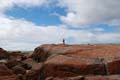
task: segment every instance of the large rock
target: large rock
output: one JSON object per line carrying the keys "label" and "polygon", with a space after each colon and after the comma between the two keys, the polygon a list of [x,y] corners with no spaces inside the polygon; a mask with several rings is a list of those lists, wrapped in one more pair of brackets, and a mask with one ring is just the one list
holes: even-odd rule
{"label": "large rock", "polygon": [[75,56],[71,55],[67,56],[69,55],[60,55],[58,56],[54,56],[56,57],[47,60],[44,64],[43,73],[45,77],[53,76],[64,77],[68,77],[80,75],[105,75],[106,73],[106,69],[104,64],[102,63],[104,62],[99,62],[97,61],[96,63],[96,59],[88,59],[80,58],[74,55]]}
{"label": "large rock", "polygon": [[[63,77],[68,77],[80,75],[104,75],[110,73],[110,74],[114,74],[114,71],[118,69],[111,67],[112,65],[109,65],[114,63],[116,62],[113,62],[109,63],[109,59],[111,61],[115,59],[116,58],[120,59],[120,45],[72,45],[54,44],[47,44],[36,48],[33,53],[31,57],[37,62],[44,62],[43,70],[42,75],[43,73],[44,77],[54,76]],[[115,64],[113,65],[115,66],[117,65]],[[119,73],[119,72],[120,71],[116,72]]]}
{"label": "large rock", "polygon": [[113,59],[117,57],[118,58],[120,58],[120,46],[118,45],[70,45],[54,44],[45,44],[47,45],[43,45],[41,46],[36,48],[33,53],[32,57],[38,62],[45,61],[48,57],[55,56],[61,54],[71,54],[76,55],[82,58],[102,58],[109,59],[109,58]]}
{"label": "large rock", "polygon": [[20,61],[15,60],[17,59],[12,59],[10,60],[9,60],[6,62],[6,66],[11,69],[13,67],[17,65],[22,65],[22,62]]}
{"label": "large rock", "polygon": [[33,68],[39,64],[35,62],[32,58],[29,58],[23,61],[23,63],[30,65],[31,65],[31,69],[35,69]]}
{"label": "large rock", "polygon": [[49,77],[44,80],[85,80],[85,77],[83,76],[76,76],[74,77],[66,77],[62,78],[56,77]]}
{"label": "large rock", "polygon": [[112,75],[106,76],[102,76],[98,75],[100,76],[87,76],[83,77],[85,76],[81,76],[69,77],[60,78],[58,77],[49,77],[44,80],[120,80],[120,75]]}
{"label": "large rock", "polygon": [[120,59],[118,60],[114,60],[107,63],[107,66],[108,70],[107,68],[108,71],[109,76],[111,74],[120,74]]}
{"label": "large rock", "polygon": [[7,59],[8,57],[7,51],[1,48],[0,49],[0,59]]}
{"label": "large rock", "polygon": [[26,72],[26,70],[22,67],[18,65],[16,67],[15,65],[12,69],[14,73],[18,75],[19,74],[20,74],[24,75]]}
{"label": "large rock", "polygon": [[34,66],[35,67],[30,70],[28,70],[25,76],[26,78],[26,80],[44,80],[44,78],[42,77],[45,77],[41,74],[42,72],[42,64],[40,64],[40,63],[36,65],[36,68],[34,64]]}
{"label": "large rock", "polygon": [[0,80],[19,80],[16,75],[3,64],[0,64]]}
{"label": "large rock", "polygon": [[105,76],[91,76],[85,77],[85,80],[120,80],[120,75],[109,75]]}
{"label": "large rock", "polygon": [[7,52],[9,53],[9,60],[15,59],[13,60],[21,61],[23,57],[24,58],[25,58],[24,53],[20,51],[11,51]]}
{"label": "large rock", "polygon": [[26,78],[26,80],[30,80],[28,79],[33,80],[42,80],[41,78],[42,76],[41,75],[42,71],[41,73],[43,64],[41,63],[37,63],[31,58],[29,58],[24,61],[23,62],[29,65],[31,65],[31,69],[29,70],[27,70],[27,72],[25,76]]}

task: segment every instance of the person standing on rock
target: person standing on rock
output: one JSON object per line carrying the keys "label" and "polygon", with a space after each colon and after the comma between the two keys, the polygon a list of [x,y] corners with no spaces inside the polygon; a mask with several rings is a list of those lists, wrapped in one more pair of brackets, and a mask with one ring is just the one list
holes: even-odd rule
{"label": "person standing on rock", "polygon": [[65,46],[65,39],[63,37],[63,43]]}

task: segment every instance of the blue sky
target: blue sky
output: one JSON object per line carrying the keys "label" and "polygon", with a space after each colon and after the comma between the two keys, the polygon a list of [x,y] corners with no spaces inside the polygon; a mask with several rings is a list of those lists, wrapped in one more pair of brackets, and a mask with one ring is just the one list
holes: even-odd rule
{"label": "blue sky", "polygon": [[5,12],[6,15],[11,16],[15,18],[20,19],[22,18],[28,21],[30,21],[36,24],[37,25],[47,25],[45,26],[50,25],[58,25],[62,24],[62,23],[57,15],[54,14],[65,15],[66,15],[66,13],[65,8],[61,8],[56,6],[42,7],[37,7],[27,8],[27,9],[16,6],[11,9]]}
{"label": "blue sky", "polygon": [[105,0],[98,1],[100,0],[91,0],[90,2],[87,0],[79,0],[75,1],[71,0],[28,0],[30,1],[22,0],[17,1],[15,0],[1,0],[0,3],[1,3],[0,8],[0,20],[1,18],[0,25],[0,46],[6,49],[11,50],[32,50],[36,47],[42,44],[61,43],[63,37],[64,38],[65,38],[67,43],[70,44],[85,44],[92,43],[90,44],[97,43],[120,43],[119,37],[120,38],[119,32],[120,34],[120,8],[119,10],[120,5],[120,1],[106,0],[106,2],[103,1]]}
{"label": "blue sky", "polygon": [[[27,21],[33,22],[35,24],[39,26],[46,26],[53,25],[55,26],[63,24],[59,17],[59,15],[63,16],[67,15],[66,8],[57,6],[55,5],[50,5],[46,7],[37,7],[27,8],[27,9],[22,7],[16,6],[15,6],[11,9],[6,11],[5,14],[8,16],[13,17],[17,19],[25,19]],[[104,29],[104,32],[109,32],[107,33],[112,32],[113,32],[117,30],[118,29],[114,26],[102,23],[98,24],[91,24],[86,26],[90,26],[91,30],[93,28],[100,28]],[[81,28],[79,28],[79,26],[76,27],[69,25],[68,29],[81,30]],[[84,29],[88,29],[90,28],[86,28]]]}

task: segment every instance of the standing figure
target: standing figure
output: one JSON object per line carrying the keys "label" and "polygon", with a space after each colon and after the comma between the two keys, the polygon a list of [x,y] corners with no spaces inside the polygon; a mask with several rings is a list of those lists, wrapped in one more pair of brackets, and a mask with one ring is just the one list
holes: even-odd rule
{"label": "standing figure", "polygon": [[65,46],[65,39],[63,37],[63,43]]}

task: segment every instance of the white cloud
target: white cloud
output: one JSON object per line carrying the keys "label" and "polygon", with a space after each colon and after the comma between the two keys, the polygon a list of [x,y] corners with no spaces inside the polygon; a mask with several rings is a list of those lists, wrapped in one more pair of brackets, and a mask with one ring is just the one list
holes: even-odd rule
{"label": "white cloud", "polygon": [[103,32],[105,30],[102,28],[99,27],[92,29],[97,32]]}
{"label": "white cloud", "polygon": [[120,33],[116,32],[117,33],[105,33],[97,34],[96,36],[96,40],[100,43],[119,43],[120,42],[119,38],[120,40],[120,34],[119,36]]}
{"label": "white cloud", "polygon": [[[26,8],[26,7],[41,6],[48,3],[48,2],[52,0],[0,0],[1,5],[0,6],[0,47],[2,47],[8,50],[32,50],[37,46],[41,44],[52,43],[60,43],[62,42],[62,38],[65,38],[68,44],[69,43],[97,43],[97,42],[101,43],[116,42],[120,42],[119,37],[120,39],[120,35],[118,35],[120,32],[116,32],[106,33],[105,34],[104,29],[100,28],[96,28],[92,30],[87,28],[88,29],[73,30],[75,29],[67,29],[69,28],[65,26],[67,25],[51,26],[37,26],[33,23],[25,20],[23,19],[19,19],[11,18],[5,15],[4,14],[3,12],[10,8],[11,8],[15,5]],[[69,0],[61,0],[61,6],[65,6],[69,8],[68,13],[66,16],[61,16],[61,20],[68,25],[74,25],[76,26],[92,23],[104,22],[116,24],[117,21],[117,24],[119,19],[114,19],[117,17],[118,18],[119,18],[118,14],[120,13],[119,10],[119,1],[117,0],[116,1],[110,0],[102,1],[104,0],[92,0],[88,2],[88,0],[75,0],[77,1]],[[55,15],[60,16],[57,14],[52,14]],[[111,11],[112,9],[116,11]]]}
{"label": "white cloud", "polygon": [[[68,39],[70,37],[74,38],[76,41],[73,42],[78,42],[79,40],[79,36],[81,37],[81,42],[85,42],[89,40],[88,39],[91,33],[85,31],[85,32],[81,30],[81,31],[72,30],[66,29],[64,25],[60,25],[60,27],[56,26],[45,26],[47,27],[41,26],[37,26],[30,22],[23,20],[12,19],[4,17],[0,17],[0,18],[2,21],[0,23],[0,46],[6,48],[4,49],[9,49],[13,50],[18,49],[30,50],[36,48],[34,47],[40,44],[47,43],[61,43],[63,37],[64,38]],[[80,33],[82,35],[79,35]]]}
{"label": "white cloud", "polygon": [[11,8],[15,6],[15,5],[21,7],[25,8],[29,7],[38,6],[43,6],[51,2],[51,0],[0,0],[0,13],[6,11],[6,10]]}
{"label": "white cloud", "polygon": [[13,0],[13,3],[19,6],[23,7],[23,6],[27,7],[36,6],[40,6],[48,4],[50,1],[51,0]]}
{"label": "white cloud", "polygon": [[73,13],[68,13],[67,16],[60,16],[60,19],[65,23],[68,25],[74,25],[79,24],[79,21],[76,20],[76,15]]}
{"label": "white cloud", "polygon": [[120,26],[120,18],[116,19],[114,19],[107,22],[109,24],[115,26],[113,25],[117,26]]}
{"label": "white cloud", "polygon": [[[67,41],[67,43],[94,43],[98,42],[102,43],[107,42],[115,42],[116,40],[120,41],[120,40],[118,40],[120,37],[119,33],[93,33],[92,31],[82,30],[78,30],[68,29],[64,26],[66,25],[54,26],[36,26],[34,23],[23,20],[16,19],[12,18],[6,18],[5,16],[3,17],[0,16],[1,21],[0,22],[0,46],[8,50],[32,50],[37,46],[41,44],[48,43],[60,43],[62,42],[62,38],[65,38]],[[111,41],[108,41],[109,40]]]}
{"label": "white cloud", "polygon": [[[73,26],[77,26],[91,24],[104,23],[108,23],[109,20],[109,24],[113,24],[115,25],[117,24],[118,26],[118,21],[120,18],[120,0],[59,0],[59,5],[63,7],[67,7],[68,11],[67,15],[65,16],[61,16],[61,20],[65,23]],[[114,19],[114,23],[113,21]],[[113,23],[110,23],[111,22]]]}

